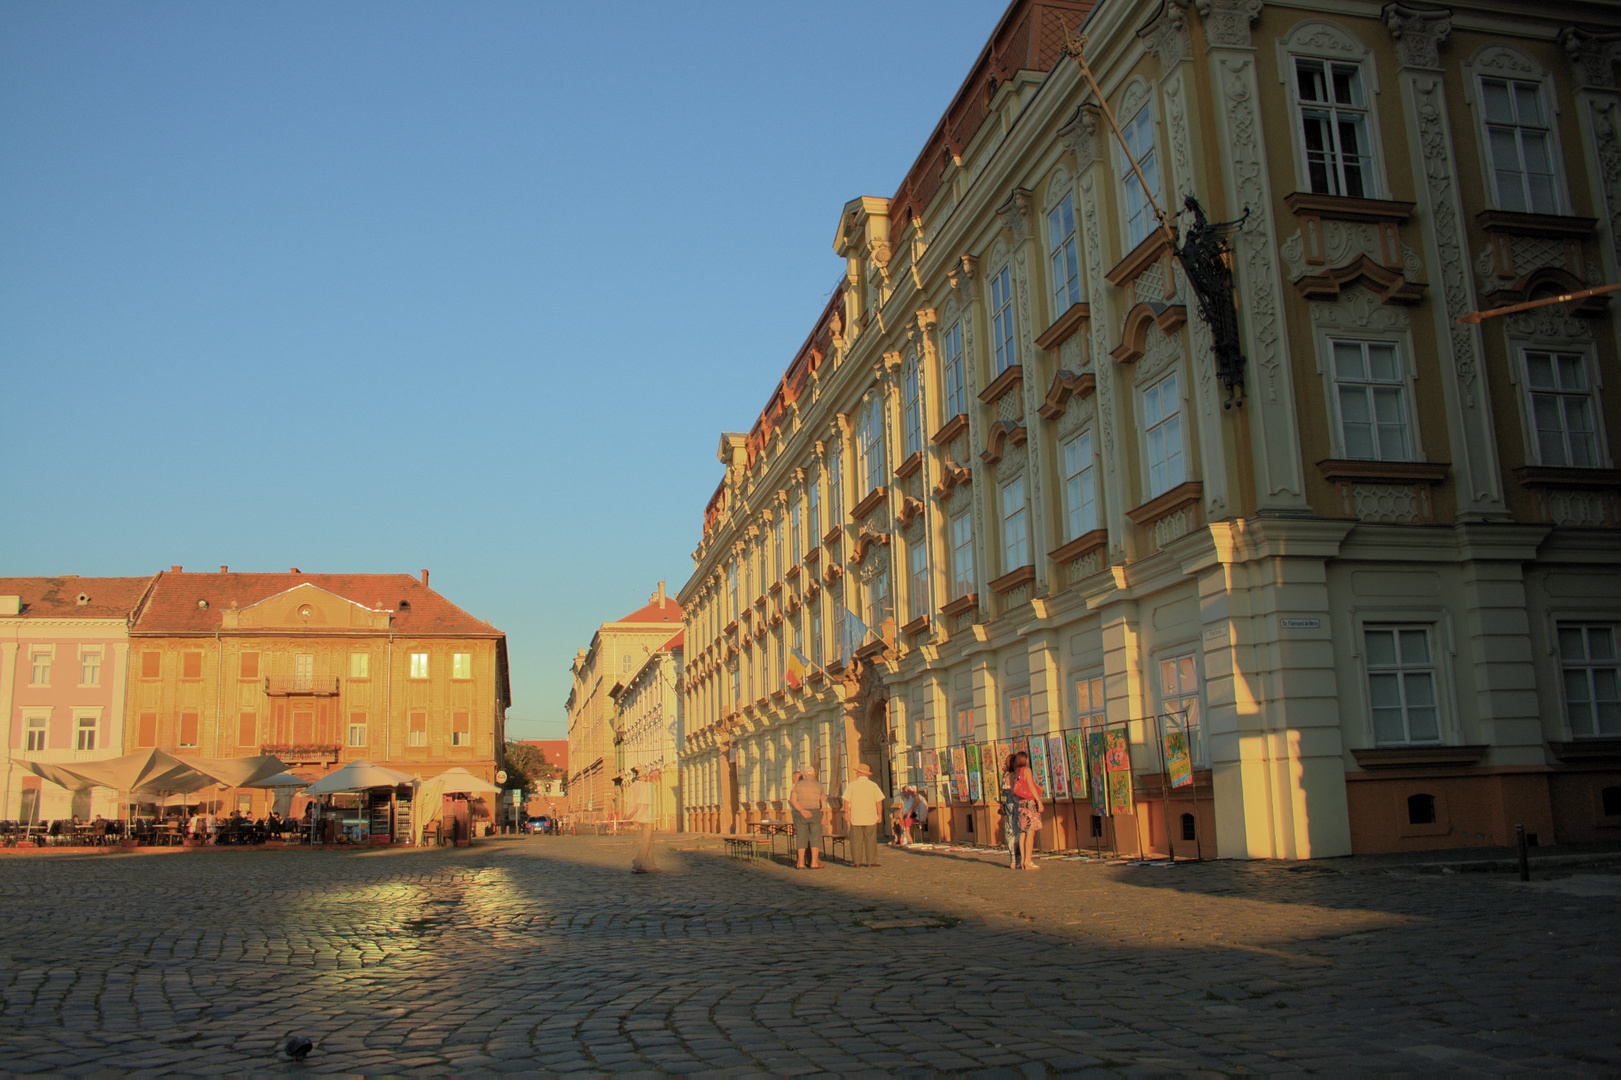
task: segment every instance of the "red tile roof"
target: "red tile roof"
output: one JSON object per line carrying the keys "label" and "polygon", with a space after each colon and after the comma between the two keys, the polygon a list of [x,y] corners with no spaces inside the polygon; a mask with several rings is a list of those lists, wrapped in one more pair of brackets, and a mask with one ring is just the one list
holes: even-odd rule
{"label": "red tile roof", "polygon": [[661,646],[660,651],[675,651],[683,649],[683,644],[684,630],[677,633]]}
{"label": "red tile roof", "polygon": [[682,609],[673,597],[665,596],[664,605],[661,609],[657,596],[646,605],[615,622],[621,623],[650,623],[671,622],[679,624],[682,620]]}
{"label": "red tile roof", "polygon": [[[372,609],[392,610],[392,628],[396,636],[505,637],[498,629],[468,614],[410,574],[229,573],[170,572],[160,573],[131,630],[131,634],[211,634],[220,629],[222,613],[234,605],[244,608],[307,583]],[[199,607],[198,600],[207,600],[208,607]]]}
{"label": "red tile roof", "polygon": [[[88,617],[105,618],[130,617],[154,577],[92,577],[60,576],[56,577],[0,577],[0,595],[21,597],[21,618]],[[88,601],[80,606],[77,599],[82,593]]]}

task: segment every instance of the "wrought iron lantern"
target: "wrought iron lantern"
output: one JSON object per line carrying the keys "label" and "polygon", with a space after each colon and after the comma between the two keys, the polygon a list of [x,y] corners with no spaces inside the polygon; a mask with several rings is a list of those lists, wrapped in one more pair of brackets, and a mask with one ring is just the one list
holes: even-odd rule
{"label": "wrought iron lantern", "polygon": [[1194,222],[1183,231],[1180,243],[1174,251],[1197,298],[1200,316],[1212,331],[1216,375],[1228,392],[1224,408],[1243,404],[1245,359],[1240,344],[1232,269],[1232,236],[1243,227],[1249,215],[1248,207],[1239,219],[1227,222],[1209,223],[1200,204],[1191,194],[1184,199],[1184,214],[1192,214]]}

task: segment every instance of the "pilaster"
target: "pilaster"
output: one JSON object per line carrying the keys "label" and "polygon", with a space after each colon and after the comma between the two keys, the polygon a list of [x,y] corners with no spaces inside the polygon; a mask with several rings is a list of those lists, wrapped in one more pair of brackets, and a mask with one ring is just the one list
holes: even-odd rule
{"label": "pilaster", "polygon": [[1282,282],[1277,262],[1269,159],[1264,142],[1256,66],[1249,28],[1262,10],[1262,0],[1197,0],[1208,44],[1207,59],[1215,95],[1216,134],[1227,197],[1226,217],[1236,218],[1249,211],[1248,223],[1234,238],[1235,273],[1245,350],[1250,368],[1245,408],[1248,413],[1258,510],[1291,512],[1307,509],[1287,335],[1280,314]]}
{"label": "pilaster", "polygon": [[1466,521],[1507,517],[1487,386],[1480,328],[1456,321],[1478,306],[1471,275],[1462,197],[1458,188],[1456,160],[1438,51],[1451,30],[1450,12],[1442,9],[1415,10],[1391,3],[1384,10],[1386,24],[1395,42],[1399,63],[1398,74],[1413,165],[1417,220],[1428,266],[1441,279],[1440,302],[1427,305],[1434,320],[1459,519]]}
{"label": "pilaster", "polygon": [[[1599,219],[1597,230],[1604,281],[1621,281],[1621,99],[1616,82],[1615,65],[1621,58],[1621,35],[1592,35],[1570,26],[1560,33],[1560,42],[1568,57],[1576,85],[1575,102],[1588,187],[1592,194],[1592,214]],[[1610,323],[1621,352],[1621,320],[1611,318]]]}

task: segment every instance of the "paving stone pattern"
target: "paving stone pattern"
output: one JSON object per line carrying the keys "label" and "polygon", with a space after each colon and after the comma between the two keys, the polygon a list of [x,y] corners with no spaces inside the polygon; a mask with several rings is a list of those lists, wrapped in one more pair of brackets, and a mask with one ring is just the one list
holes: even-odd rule
{"label": "paving stone pattern", "polygon": [[[1162,869],[1057,861],[1017,874],[990,860],[885,851],[880,869],[798,872],[785,865],[734,862],[677,837],[662,854],[666,873],[629,875],[630,840],[564,837],[493,841],[472,849],[391,852],[223,851],[0,858],[0,1071],[457,1073],[681,1071],[788,1074],[964,1070],[1030,1075],[1073,1071],[1262,1073],[1312,1071],[1621,1072],[1621,926],[1614,877],[1591,876],[1581,888],[1523,887],[1503,875],[1346,872],[1316,864],[1211,863]],[[288,1034],[309,1035],[316,1048],[300,1066],[277,1054]]]}

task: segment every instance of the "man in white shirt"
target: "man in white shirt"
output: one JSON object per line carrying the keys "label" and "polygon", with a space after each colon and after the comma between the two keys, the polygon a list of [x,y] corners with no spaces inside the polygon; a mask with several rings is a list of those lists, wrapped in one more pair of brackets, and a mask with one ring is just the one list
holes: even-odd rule
{"label": "man in white shirt", "polygon": [[640,777],[639,769],[632,767],[628,797],[627,814],[630,821],[635,824],[638,831],[638,848],[631,865],[632,873],[647,873],[658,869],[654,860],[653,847],[654,817],[651,785]]}
{"label": "man in white shirt", "polygon": [[852,864],[856,866],[876,866],[876,839],[878,826],[883,817],[886,798],[881,788],[871,780],[871,767],[861,763],[857,768],[857,777],[845,785],[842,799],[849,828]]}

